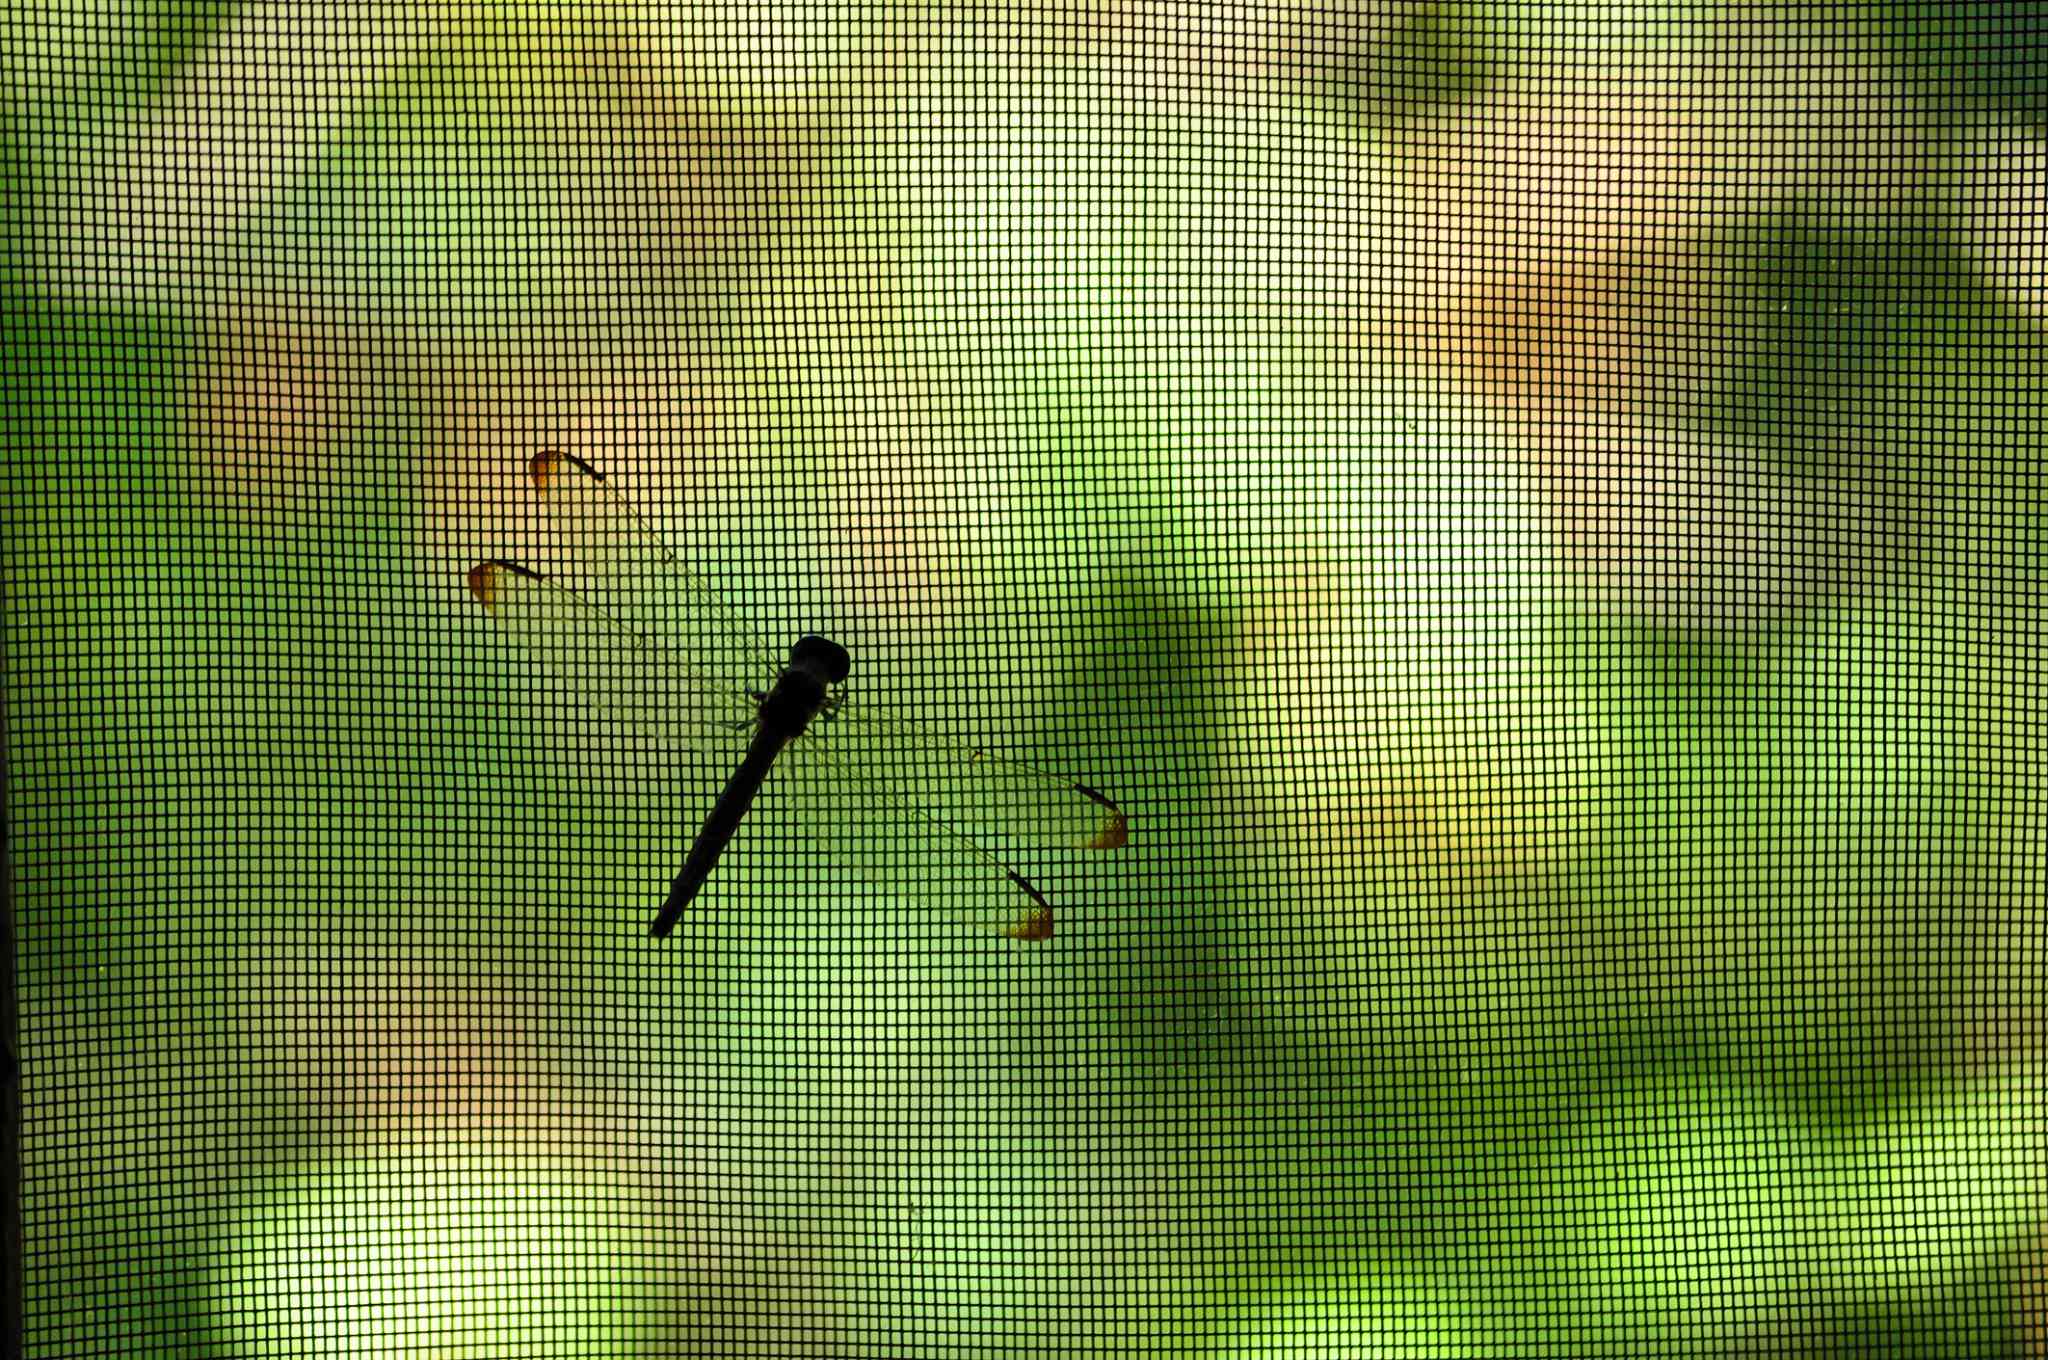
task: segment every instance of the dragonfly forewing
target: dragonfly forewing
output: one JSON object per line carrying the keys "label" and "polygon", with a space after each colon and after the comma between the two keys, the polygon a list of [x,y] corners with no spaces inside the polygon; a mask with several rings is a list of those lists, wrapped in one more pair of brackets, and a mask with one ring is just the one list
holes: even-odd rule
{"label": "dragonfly forewing", "polygon": [[530,459],[528,475],[540,498],[546,530],[547,575],[616,620],[629,620],[648,640],[670,646],[703,673],[742,690],[769,688],[779,671],[784,652],[763,639],[732,609],[720,593],[679,558],[634,507],[600,472],[573,455],[550,449]]}
{"label": "dragonfly forewing", "polygon": [[519,564],[498,560],[478,564],[469,574],[470,589],[502,628],[543,665],[551,708],[569,702],[582,707],[593,724],[626,724],[654,746],[724,755],[745,749],[744,729],[755,714],[755,701],[734,683],[699,670],[670,647],[639,632],[553,580]]}
{"label": "dragonfly forewing", "polygon": [[1072,779],[938,737],[925,729],[877,716],[850,705],[819,726],[815,736],[829,744],[832,760],[860,771],[863,781],[895,801],[922,808],[935,819],[978,840],[1090,850],[1114,850],[1127,842],[1127,824],[1123,812],[1108,797]]}

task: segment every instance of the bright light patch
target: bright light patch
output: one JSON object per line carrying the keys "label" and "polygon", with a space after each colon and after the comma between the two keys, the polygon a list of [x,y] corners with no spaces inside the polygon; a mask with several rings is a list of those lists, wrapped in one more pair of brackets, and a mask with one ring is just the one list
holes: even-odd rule
{"label": "bright light patch", "polygon": [[387,1157],[329,1162],[287,1176],[249,1195],[212,1274],[217,1324],[231,1354],[244,1357],[401,1355],[451,1360],[512,1360],[516,1357],[613,1357],[644,1352],[654,1329],[656,1298],[647,1265],[656,1224],[635,1186],[599,1165],[434,1147]]}

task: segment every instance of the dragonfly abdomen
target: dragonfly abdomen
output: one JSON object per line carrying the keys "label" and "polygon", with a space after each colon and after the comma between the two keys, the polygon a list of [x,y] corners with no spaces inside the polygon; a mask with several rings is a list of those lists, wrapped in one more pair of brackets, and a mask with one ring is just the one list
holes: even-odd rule
{"label": "dragonfly abdomen", "polygon": [[773,763],[793,734],[785,731],[774,731],[765,726],[758,728],[742,763],[737,767],[701,827],[663,905],[651,926],[651,934],[659,938],[668,935],[709,877],[718,860],[755,799]]}
{"label": "dragonfly abdomen", "polygon": [[791,646],[791,662],[759,705],[756,729],[746,754],[702,824],[687,857],[650,929],[656,938],[668,935],[706,881],[758,794],[778,754],[797,737],[824,706],[833,686],[845,678],[851,666],[847,653],[835,642],[809,635]]}

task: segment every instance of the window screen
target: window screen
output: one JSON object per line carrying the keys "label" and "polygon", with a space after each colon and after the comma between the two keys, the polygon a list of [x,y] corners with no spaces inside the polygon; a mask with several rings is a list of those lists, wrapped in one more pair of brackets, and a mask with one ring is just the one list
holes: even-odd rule
{"label": "window screen", "polygon": [[1243,2],[126,4],[11,5],[5,532],[6,797],[19,1103],[18,1285],[23,1353],[41,1357],[2025,1357],[2048,1353],[2048,696],[2043,687],[2048,78],[2039,5]]}

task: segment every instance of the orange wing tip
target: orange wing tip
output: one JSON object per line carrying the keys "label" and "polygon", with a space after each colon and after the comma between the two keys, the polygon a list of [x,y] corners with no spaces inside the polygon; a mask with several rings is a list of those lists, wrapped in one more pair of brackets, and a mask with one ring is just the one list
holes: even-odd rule
{"label": "orange wing tip", "polygon": [[1005,932],[1009,937],[1020,941],[1039,942],[1052,938],[1054,933],[1053,918],[1050,909],[1038,909]]}
{"label": "orange wing tip", "polygon": [[1127,820],[1121,811],[1113,811],[1105,821],[1100,831],[1085,847],[1091,850],[1116,850],[1127,844],[1128,838]]}
{"label": "orange wing tip", "polygon": [[529,460],[527,471],[530,480],[542,491],[547,491],[550,482],[556,477],[565,454],[561,451],[550,449],[537,452]]}
{"label": "orange wing tip", "polygon": [[558,449],[547,449],[537,453],[528,461],[528,477],[541,492],[547,493],[567,470],[579,471],[596,482],[603,482],[603,475],[590,465],[574,455]]}
{"label": "orange wing tip", "polygon": [[1114,850],[1122,847],[1128,842],[1128,829],[1126,816],[1120,808],[1104,795],[1088,787],[1076,785],[1077,790],[1097,803],[1104,809],[1106,816],[1094,836],[1083,842],[1083,848],[1091,850]]}
{"label": "orange wing tip", "polygon": [[468,573],[468,585],[471,592],[487,609],[494,609],[502,592],[504,578],[509,574],[532,580],[542,580],[539,574],[515,563],[500,559],[494,559],[476,564]]}
{"label": "orange wing tip", "polygon": [[1034,886],[1012,870],[1009,874],[1011,881],[1031,899],[1032,907],[1020,920],[1006,928],[1003,933],[1011,939],[1035,942],[1050,939],[1053,934],[1053,913],[1050,905]]}

